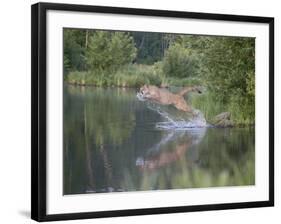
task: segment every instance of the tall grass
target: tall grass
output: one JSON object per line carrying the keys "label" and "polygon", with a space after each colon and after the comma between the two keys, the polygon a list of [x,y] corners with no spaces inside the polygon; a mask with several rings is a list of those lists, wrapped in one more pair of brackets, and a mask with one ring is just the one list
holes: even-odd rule
{"label": "tall grass", "polygon": [[106,87],[110,86],[115,87],[139,87],[145,84],[154,85],[163,87],[172,86],[183,86],[196,85],[201,84],[200,79],[196,78],[186,78],[166,77],[157,63],[153,65],[147,65],[133,64],[124,66],[120,69],[115,72],[103,71],[73,71],[69,73],[65,79],[67,83],[79,85],[92,85],[100,87]]}
{"label": "tall grass", "polygon": [[84,85],[105,86],[128,87],[138,87],[145,84],[148,84],[160,86],[163,81],[164,83],[164,77],[159,74],[154,70],[153,66],[143,65],[129,65],[125,66],[113,73],[104,71],[90,71],[84,72],[78,71],[70,72],[65,81],[71,84]]}
{"label": "tall grass", "polygon": [[139,87],[145,84],[149,84],[153,85],[160,86],[163,81],[163,76],[159,73],[157,73],[153,66],[145,65],[129,65],[119,70],[113,75],[113,79],[116,86],[129,87]]}
{"label": "tall grass", "polygon": [[[249,111],[253,111],[253,108],[247,108],[250,107],[245,104],[243,105],[240,101],[236,100],[232,97],[229,101],[229,103],[225,103],[221,101],[220,101],[216,98],[215,93],[212,93],[208,91],[206,91],[206,92],[200,95],[196,94],[193,94],[191,98],[191,103],[194,108],[198,109],[203,112],[207,121],[212,122],[214,117],[215,116],[223,112],[227,111],[231,113],[231,119],[235,125],[239,126],[252,125],[255,123],[255,118],[254,114],[249,112]],[[250,106],[254,108],[254,104]]]}
{"label": "tall grass", "polygon": [[207,121],[212,121],[213,117],[222,112],[227,111],[227,106],[221,102],[215,100],[215,96],[214,96],[209,92],[207,91],[202,94],[193,94],[191,99],[191,103],[193,107],[200,110],[204,115]]}

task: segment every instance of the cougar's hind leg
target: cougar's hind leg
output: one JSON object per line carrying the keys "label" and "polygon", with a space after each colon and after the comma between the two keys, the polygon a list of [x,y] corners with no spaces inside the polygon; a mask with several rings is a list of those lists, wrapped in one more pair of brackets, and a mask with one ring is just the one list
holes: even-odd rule
{"label": "cougar's hind leg", "polygon": [[174,104],[175,107],[179,110],[186,112],[188,112],[188,110],[186,108],[179,104]]}
{"label": "cougar's hind leg", "polygon": [[184,101],[180,101],[182,102],[179,102],[173,105],[177,108],[177,109],[188,113],[192,113],[193,111],[191,107]]}

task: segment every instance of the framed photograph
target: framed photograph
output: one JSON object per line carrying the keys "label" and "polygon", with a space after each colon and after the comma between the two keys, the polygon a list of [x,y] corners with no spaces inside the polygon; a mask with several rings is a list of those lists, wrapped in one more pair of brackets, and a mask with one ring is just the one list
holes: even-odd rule
{"label": "framed photograph", "polygon": [[31,215],[34,220],[45,221],[182,212],[274,206],[274,19],[267,17],[246,16],[158,10],[44,3],[32,5],[32,202]]}

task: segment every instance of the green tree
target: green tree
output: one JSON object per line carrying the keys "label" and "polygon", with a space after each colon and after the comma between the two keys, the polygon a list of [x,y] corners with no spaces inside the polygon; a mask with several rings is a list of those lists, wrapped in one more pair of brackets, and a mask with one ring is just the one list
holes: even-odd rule
{"label": "green tree", "polygon": [[255,50],[254,45],[255,43],[253,38],[222,37],[213,37],[205,51],[204,60],[205,67],[206,69],[204,74],[206,78],[210,88],[219,93],[219,97],[226,102],[230,95],[236,94],[235,95],[239,94],[244,97],[248,95],[249,91],[253,88],[253,78],[255,66],[255,56],[254,58]]}
{"label": "green tree", "polygon": [[124,32],[114,32],[100,31],[96,31],[89,39],[88,47],[86,51],[86,61],[89,69],[93,71],[105,71],[114,72],[118,69],[124,65],[131,63],[136,56],[136,52],[137,50],[134,44],[133,38],[128,34]]}
{"label": "green tree", "polygon": [[198,51],[201,52],[201,57],[202,75],[209,90],[215,95],[216,99],[228,105],[229,109],[233,113],[233,118],[236,122],[253,123],[255,116],[255,42],[254,38],[236,37],[205,37],[204,44],[205,48]]}
{"label": "green tree", "polygon": [[66,75],[69,71],[78,71],[85,70],[85,42],[84,44],[85,38],[85,34],[86,34],[85,30],[75,29],[64,29],[63,35],[64,45],[64,71]]}
{"label": "green tree", "polygon": [[198,62],[195,55],[193,54],[191,50],[183,47],[179,44],[176,43],[169,47],[165,54],[163,61],[163,72],[168,76],[180,78],[188,78],[195,77],[198,73]]}

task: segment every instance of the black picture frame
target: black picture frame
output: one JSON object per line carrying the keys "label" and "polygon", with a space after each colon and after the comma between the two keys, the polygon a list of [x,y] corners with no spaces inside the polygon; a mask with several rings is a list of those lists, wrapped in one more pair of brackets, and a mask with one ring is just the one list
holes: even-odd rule
{"label": "black picture frame", "polygon": [[[32,38],[31,53],[31,76],[32,86],[31,90],[32,100],[31,110],[32,130],[32,148],[31,161],[32,159],[31,170],[32,177],[31,184],[31,218],[37,221],[49,221],[107,217],[141,215],[151,214],[172,213],[199,211],[246,208],[274,206],[274,18],[265,17],[217,14],[174,11],[169,11],[145,9],[110,7],[66,4],[44,3],[32,4],[32,12],[31,23],[32,27],[31,34]],[[269,196],[269,200],[262,201],[235,203],[215,204],[188,206],[166,207],[109,211],[57,214],[48,215],[46,211],[46,146],[47,111],[46,98],[46,35],[46,14],[48,10],[58,10],[89,13],[94,12],[131,15],[173,17],[223,21],[246,22],[269,24],[269,107]]]}

